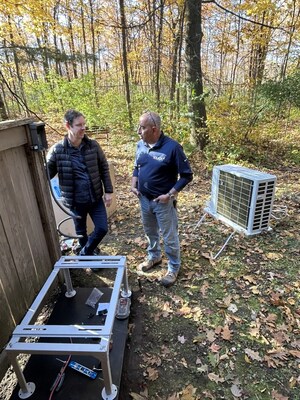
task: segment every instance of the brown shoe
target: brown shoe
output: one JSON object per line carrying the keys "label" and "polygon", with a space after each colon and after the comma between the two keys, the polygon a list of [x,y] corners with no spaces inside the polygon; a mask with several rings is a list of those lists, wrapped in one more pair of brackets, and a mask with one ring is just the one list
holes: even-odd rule
{"label": "brown shoe", "polygon": [[166,287],[169,287],[174,284],[177,278],[178,273],[173,273],[175,272],[168,271],[165,276],[161,279],[161,284]]}
{"label": "brown shoe", "polygon": [[161,257],[157,259],[147,260],[146,259],[143,263],[139,264],[138,269],[140,271],[146,272],[158,265],[162,263],[162,259]]}

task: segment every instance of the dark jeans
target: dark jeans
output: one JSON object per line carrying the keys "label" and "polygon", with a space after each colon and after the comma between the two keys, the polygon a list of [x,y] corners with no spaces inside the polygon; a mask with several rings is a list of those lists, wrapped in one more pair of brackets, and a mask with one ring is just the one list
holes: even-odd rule
{"label": "dark jeans", "polygon": [[[77,203],[75,207],[71,211],[76,215],[80,216],[82,218],[73,218],[74,223],[77,236],[78,234],[83,236],[78,240],[82,248],[81,255],[92,255],[94,251],[97,247],[108,231],[108,225],[106,209],[103,201],[102,197],[98,202],[90,204],[81,204]],[[94,231],[89,235],[87,235],[87,215],[89,214],[93,222],[94,226]]]}

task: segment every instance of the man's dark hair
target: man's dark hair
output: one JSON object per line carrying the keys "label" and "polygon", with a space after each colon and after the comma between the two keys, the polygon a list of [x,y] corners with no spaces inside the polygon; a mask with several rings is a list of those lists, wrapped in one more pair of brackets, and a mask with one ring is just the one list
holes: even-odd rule
{"label": "man's dark hair", "polygon": [[82,116],[84,117],[82,113],[73,109],[69,109],[65,114],[64,117],[64,121],[69,123],[72,126],[75,119]]}

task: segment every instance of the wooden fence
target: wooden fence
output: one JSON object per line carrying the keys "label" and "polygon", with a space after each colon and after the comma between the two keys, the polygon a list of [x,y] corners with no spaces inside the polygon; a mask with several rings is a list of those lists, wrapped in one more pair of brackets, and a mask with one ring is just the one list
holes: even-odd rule
{"label": "wooden fence", "polygon": [[[54,214],[44,168],[42,153],[32,150],[32,143],[29,126],[32,121],[28,120],[6,121],[0,123],[0,345],[2,350],[16,325],[20,322],[31,303],[40,290],[54,265],[61,255]],[[0,354],[0,380],[4,375],[8,366],[3,350]]]}

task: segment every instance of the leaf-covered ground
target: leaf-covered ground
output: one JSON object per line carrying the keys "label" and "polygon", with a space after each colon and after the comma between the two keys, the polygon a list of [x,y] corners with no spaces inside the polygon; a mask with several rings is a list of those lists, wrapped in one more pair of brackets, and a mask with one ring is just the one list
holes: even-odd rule
{"label": "leaf-covered ground", "polygon": [[[233,399],[265,400],[300,400],[300,281],[299,277],[300,257],[300,206],[299,168],[276,168],[267,170],[278,177],[271,232],[248,238],[236,233],[227,246],[214,261],[214,257],[222,247],[232,230],[208,217],[202,225],[196,226],[203,213],[203,209],[210,195],[211,177],[200,157],[195,154],[190,159],[195,174],[193,182],[180,194],[178,205],[182,258],[182,268],[176,284],[167,290],[158,281],[165,271],[166,263],[149,274],[138,274],[136,268],[146,255],[146,244],[140,220],[139,206],[135,197],[129,192],[131,171],[135,146],[135,141],[129,144],[111,144],[104,149],[115,168],[118,210],[110,219],[110,230],[101,247],[103,251],[111,255],[126,255],[130,285],[132,292],[132,302],[127,345],[124,360],[119,400],[176,400]],[[100,273],[89,275],[78,275],[77,284],[96,286]]]}
{"label": "leaf-covered ground", "polygon": [[137,274],[136,266],[145,258],[146,244],[140,220],[139,208],[135,197],[129,192],[132,161],[135,149],[133,145],[124,145],[122,149],[107,148],[108,156],[115,164],[118,211],[111,220],[109,235],[105,239],[102,249],[109,254],[126,255],[132,293],[132,305],[129,323],[129,334],[123,369],[123,375],[120,399],[147,399],[208,399],[295,400],[300,399],[300,251],[299,240],[300,206],[299,168],[286,168],[267,170],[278,177],[271,232],[248,238],[236,233],[217,259],[213,259],[232,231],[222,224],[207,217],[204,223],[196,227],[210,194],[211,177],[200,158],[195,155],[190,158],[195,175],[194,180],[180,195],[178,206],[182,256],[182,268],[176,285],[166,290],[158,281],[165,271],[166,263],[147,274]]}

